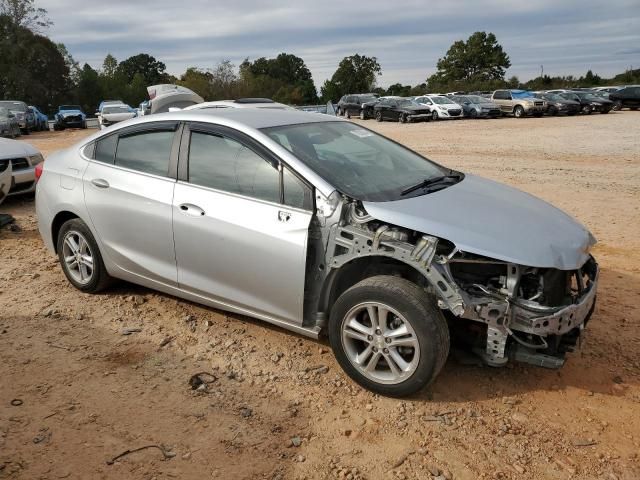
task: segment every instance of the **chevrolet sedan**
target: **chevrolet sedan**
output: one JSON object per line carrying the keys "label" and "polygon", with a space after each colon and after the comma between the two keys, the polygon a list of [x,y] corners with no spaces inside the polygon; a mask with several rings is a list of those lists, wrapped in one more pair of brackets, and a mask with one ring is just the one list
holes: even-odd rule
{"label": "chevrolet sedan", "polygon": [[311,337],[327,334],[340,367],[359,384],[383,395],[404,396],[417,391],[435,379],[448,357],[451,332],[456,332],[488,364],[501,367],[511,359],[554,368],[562,366],[566,352],[571,351],[594,308],[599,267],[588,251],[596,241],[589,231],[565,213],[532,196],[502,184],[446,168],[397,143],[359,125],[339,118],[286,110],[218,109],[169,112],[122,122],[48,158],[39,169],[36,200],[39,229],[47,247],[57,255],[67,280],[82,292],[98,292],[118,278],[216,308],[248,315]]}

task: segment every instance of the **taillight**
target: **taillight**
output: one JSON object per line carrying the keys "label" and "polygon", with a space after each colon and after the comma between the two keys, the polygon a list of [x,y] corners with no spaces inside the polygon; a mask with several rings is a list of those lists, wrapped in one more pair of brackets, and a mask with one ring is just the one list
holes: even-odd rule
{"label": "taillight", "polygon": [[34,173],[35,175],[35,181],[37,182],[40,178],[43,172],[43,170],[44,162],[39,162],[35,167]]}

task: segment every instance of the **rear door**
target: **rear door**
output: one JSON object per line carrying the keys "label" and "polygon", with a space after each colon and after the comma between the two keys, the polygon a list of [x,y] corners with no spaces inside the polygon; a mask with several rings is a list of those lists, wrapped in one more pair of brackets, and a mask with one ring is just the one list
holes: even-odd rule
{"label": "rear door", "polygon": [[179,180],[176,186],[173,204],[173,225],[179,284],[182,288],[220,303],[242,309],[249,313],[283,320],[300,325],[302,321],[308,232],[313,210],[313,189],[261,145],[249,137],[230,128],[192,124],[185,129],[180,156]]}
{"label": "rear door", "polygon": [[177,277],[172,229],[172,202],[177,166],[177,156],[179,143],[178,126],[176,122],[154,122],[120,130],[97,141],[93,154],[83,177],[85,201],[93,226],[103,247],[103,254],[125,271],[160,282],[175,285]]}

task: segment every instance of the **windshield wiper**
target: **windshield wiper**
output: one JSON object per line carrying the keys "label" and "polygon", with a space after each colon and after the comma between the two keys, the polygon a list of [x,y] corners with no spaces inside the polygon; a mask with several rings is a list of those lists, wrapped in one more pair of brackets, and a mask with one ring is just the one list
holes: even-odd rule
{"label": "windshield wiper", "polygon": [[451,174],[439,176],[423,180],[419,183],[414,185],[407,188],[401,192],[401,197],[419,189],[425,188],[439,184],[445,183],[452,180],[458,180],[458,181],[462,179],[462,175],[458,173],[451,173]]}

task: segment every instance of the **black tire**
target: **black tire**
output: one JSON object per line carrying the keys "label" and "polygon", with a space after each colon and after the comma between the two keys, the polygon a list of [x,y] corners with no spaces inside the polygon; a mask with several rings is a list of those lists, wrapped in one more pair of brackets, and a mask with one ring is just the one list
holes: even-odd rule
{"label": "black tire", "polygon": [[[382,395],[394,397],[401,397],[413,394],[431,383],[441,370],[445,363],[449,352],[450,342],[448,326],[442,312],[437,306],[435,297],[428,294],[421,288],[408,280],[399,277],[382,275],[368,278],[351,287],[342,294],[332,307],[329,323],[329,340],[337,360],[345,372],[356,382],[365,388]],[[377,382],[364,376],[350,361],[343,345],[341,330],[343,321],[351,309],[365,302],[379,302],[394,309],[406,319],[415,332],[420,351],[418,362],[412,374],[400,383],[388,384]]]}
{"label": "black tire", "polygon": [[608,114],[611,110],[612,109],[606,108],[599,113],[604,114]]}
{"label": "black tire", "polygon": [[366,118],[366,117],[364,109],[361,109],[359,115],[359,117],[361,120],[365,120]]}
{"label": "black tire", "polygon": [[618,100],[617,99],[614,103],[613,109],[614,111],[618,111],[622,109],[623,105],[622,106],[622,101]]}
{"label": "black tire", "polygon": [[375,115],[375,117],[377,122],[382,122],[383,120],[382,114],[381,111],[377,111]]}
{"label": "black tire", "polygon": [[82,128],[81,126],[82,129],[87,129],[87,124],[85,120],[82,124]]}
{"label": "black tire", "polygon": [[22,133],[25,135],[29,135],[31,134],[31,130],[28,127],[24,129],[23,128]]}
{"label": "black tire", "polygon": [[581,108],[581,110],[582,114],[589,115],[592,113],[592,109],[590,105],[586,105]]}
{"label": "black tire", "polygon": [[469,116],[470,118],[475,119],[478,117],[478,113],[476,109],[474,108],[470,110]]}
{"label": "black tire", "polygon": [[[69,282],[80,291],[87,293],[96,293],[101,291],[108,287],[113,281],[106,269],[100,252],[97,244],[90,230],[82,220],[76,218],[67,221],[60,228],[56,242],[58,255],[62,269]],[[63,255],[63,245],[65,237],[69,232],[77,232],[81,234],[88,244],[93,261],[93,270],[90,280],[86,283],[81,283],[76,280],[69,271]]]}
{"label": "black tire", "polygon": [[523,107],[520,105],[516,105],[514,108],[513,113],[516,118],[521,118],[525,116],[525,112]]}
{"label": "black tire", "polygon": [[346,109],[344,113],[345,118],[350,119],[351,117],[349,109]]}
{"label": "black tire", "polygon": [[439,120],[439,116],[437,110],[433,110],[431,113],[431,118],[434,122],[435,121]]}
{"label": "black tire", "polygon": [[559,115],[559,111],[558,108],[554,107],[550,107],[548,111],[548,114],[551,116],[555,116]]}
{"label": "black tire", "polygon": [[399,123],[407,123],[407,119],[406,114],[402,113],[399,116]]}
{"label": "black tire", "polygon": [[342,116],[343,114],[343,113],[342,109],[338,107],[336,111],[336,115],[338,116]]}

